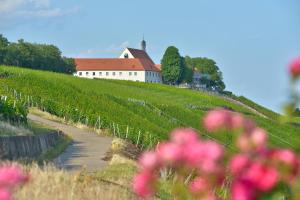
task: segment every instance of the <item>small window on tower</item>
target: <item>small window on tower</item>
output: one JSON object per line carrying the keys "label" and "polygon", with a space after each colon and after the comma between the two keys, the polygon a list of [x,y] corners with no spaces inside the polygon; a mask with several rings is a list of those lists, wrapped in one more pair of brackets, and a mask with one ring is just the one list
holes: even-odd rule
{"label": "small window on tower", "polygon": [[128,53],[125,53],[124,56],[124,58],[129,58]]}

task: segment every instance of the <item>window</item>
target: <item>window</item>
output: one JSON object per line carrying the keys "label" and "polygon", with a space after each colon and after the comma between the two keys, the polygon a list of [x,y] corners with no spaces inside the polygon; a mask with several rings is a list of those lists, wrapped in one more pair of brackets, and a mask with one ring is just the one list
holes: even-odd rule
{"label": "window", "polygon": [[134,72],[134,75],[137,76],[137,72]]}
{"label": "window", "polygon": [[79,72],[79,76],[82,76],[82,72]]}
{"label": "window", "polygon": [[122,74],[122,72],[119,72],[119,76],[123,75]]}
{"label": "window", "polygon": [[126,54],[125,52],[124,57],[124,58],[128,58],[129,57],[127,52]]}
{"label": "window", "polygon": [[102,72],[99,72],[99,76],[102,76]]}
{"label": "window", "polygon": [[133,75],[132,74],[132,72],[129,72],[129,76]]}
{"label": "window", "polygon": [[106,76],[109,76],[109,72],[106,72]]}
{"label": "window", "polygon": [[114,76],[117,74],[114,72],[111,74]]}
{"label": "window", "polygon": [[95,74],[97,73],[93,72],[93,76],[95,76]]}
{"label": "window", "polygon": [[89,72],[86,72],[86,75],[89,75]]}

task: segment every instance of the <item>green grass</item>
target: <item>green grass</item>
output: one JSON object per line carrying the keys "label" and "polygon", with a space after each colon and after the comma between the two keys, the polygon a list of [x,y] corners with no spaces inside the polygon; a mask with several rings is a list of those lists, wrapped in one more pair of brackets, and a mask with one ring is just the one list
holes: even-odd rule
{"label": "green grass", "polygon": [[[11,67],[7,67],[1,66],[0,71],[10,73],[9,77],[1,79],[0,84],[0,93],[11,93],[13,89],[22,94],[23,102],[30,97],[34,100],[27,103],[34,106],[38,106],[53,114],[71,121],[84,123],[92,127],[98,127],[110,129],[112,133],[123,135],[124,136],[129,129],[128,138],[133,141],[141,143],[145,146],[152,146],[159,141],[168,138],[168,132],[177,127],[185,126],[194,128],[199,130],[202,134],[206,134],[200,122],[205,113],[209,110],[218,107],[226,107],[244,114],[250,118],[254,119],[258,124],[270,132],[271,145],[282,147],[291,147],[300,151],[300,145],[299,128],[288,124],[280,124],[272,118],[268,119],[261,117],[244,107],[219,97],[210,95],[206,93],[157,84],[124,81],[102,80],[94,80],[84,79],[62,74]],[[230,143],[226,134],[217,134],[208,136],[223,143]],[[256,104],[255,109],[262,113],[266,114],[266,109]]]}

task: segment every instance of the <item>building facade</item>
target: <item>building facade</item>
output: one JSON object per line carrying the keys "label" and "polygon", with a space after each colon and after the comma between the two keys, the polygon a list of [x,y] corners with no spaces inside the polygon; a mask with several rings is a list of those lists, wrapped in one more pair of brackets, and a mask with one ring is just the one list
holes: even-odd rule
{"label": "building facade", "polygon": [[123,51],[119,58],[76,58],[75,61],[76,67],[76,71],[75,76],[85,78],[100,78],[105,79],[124,80],[144,82],[155,83],[162,83],[162,78],[160,70],[160,65],[156,65],[149,56],[146,52],[146,42],[143,40],[141,44],[142,50],[139,49],[127,48]]}

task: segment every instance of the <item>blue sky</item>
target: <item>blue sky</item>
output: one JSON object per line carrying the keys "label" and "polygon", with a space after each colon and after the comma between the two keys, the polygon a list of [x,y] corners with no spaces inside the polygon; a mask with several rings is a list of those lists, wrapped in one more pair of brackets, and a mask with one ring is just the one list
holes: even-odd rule
{"label": "blue sky", "polygon": [[216,61],[223,73],[227,89],[238,95],[244,95],[263,105],[273,109],[279,112],[287,96],[288,82],[286,70],[286,66],[290,59],[300,54],[300,0],[228,0],[224,1],[216,0],[154,0],[150,1],[140,0],[63,0],[0,0],[0,33],[4,34],[11,42],[21,38],[31,42],[56,44],[66,56],[79,57],[115,57],[119,55],[122,49],[127,46],[138,47],[144,33],[148,48],[148,52],[155,61],[159,62],[166,48],[170,45],[174,45],[179,48],[181,54],[186,55],[212,58]]}

